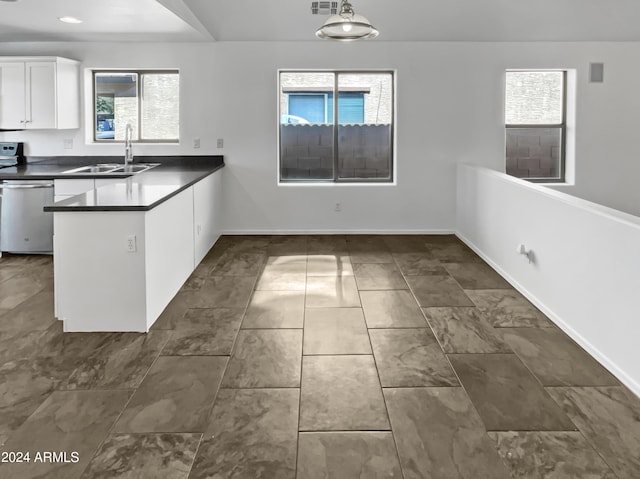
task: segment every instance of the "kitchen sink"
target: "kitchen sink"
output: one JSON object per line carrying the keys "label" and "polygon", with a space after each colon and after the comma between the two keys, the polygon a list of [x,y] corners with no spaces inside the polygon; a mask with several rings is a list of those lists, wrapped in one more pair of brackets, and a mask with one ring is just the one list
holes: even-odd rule
{"label": "kitchen sink", "polygon": [[126,174],[137,174],[148,170],[159,165],[159,163],[138,163],[127,165],[119,164],[99,164],[80,167],[69,170],[63,172],[63,174],[98,174],[107,176],[110,174],[115,174],[119,175]]}
{"label": "kitchen sink", "polygon": [[142,172],[159,165],[160,164],[151,164],[140,163],[136,164],[132,164],[124,166],[125,165],[119,165],[119,167],[111,171],[114,173],[138,173]]}
{"label": "kitchen sink", "polygon": [[66,171],[62,172],[66,174],[85,173],[104,173],[111,172],[121,166],[120,164],[98,164],[94,165],[85,166]]}

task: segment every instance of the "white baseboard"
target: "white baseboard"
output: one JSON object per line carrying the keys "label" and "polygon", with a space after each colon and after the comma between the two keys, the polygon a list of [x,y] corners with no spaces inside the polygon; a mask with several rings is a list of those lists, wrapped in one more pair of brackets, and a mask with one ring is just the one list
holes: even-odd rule
{"label": "white baseboard", "polygon": [[222,232],[221,235],[315,235],[357,235],[359,234],[374,235],[449,235],[457,233],[453,230],[438,229],[420,230],[357,230],[307,229],[265,229],[263,230],[249,229],[244,230],[230,229]]}
{"label": "white baseboard", "polygon": [[568,324],[568,323],[558,316],[541,301],[524,287],[514,278],[507,273],[473,243],[468,239],[458,232],[454,234],[475,252],[513,286],[517,290],[546,315],[553,322],[593,357],[604,367],[620,380],[627,387],[640,397],[640,385],[623,370],[602,353],[585,338]]}

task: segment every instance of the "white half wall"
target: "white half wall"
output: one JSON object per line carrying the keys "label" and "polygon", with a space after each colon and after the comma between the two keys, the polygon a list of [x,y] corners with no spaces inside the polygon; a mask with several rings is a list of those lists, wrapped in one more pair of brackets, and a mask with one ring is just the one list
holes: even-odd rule
{"label": "white half wall", "polygon": [[[459,165],[457,177],[457,230],[460,237],[576,341],[636,393],[640,395],[640,330],[638,293],[640,284],[640,218],[626,214],[491,170],[472,166]],[[517,252],[517,246],[522,243],[535,255],[531,264]]]}
{"label": "white half wall", "polygon": [[[455,168],[458,163],[470,163],[504,171],[504,70],[511,68],[564,68],[576,70],[576,105],[575,184],[556,188],[640,216],[640,190],[635,183],[640,174],[635,137],[640,120],[640,101],[635,80],[640,77],[640,43],[543,43],[383,42],[377,40],[344,45],[333,42],[233,42],[161,44],[151,43],[0,43],[0,55],[57,55],[81,60],[83,71],[83,127],[79,130],[0,132],[0,140],[25,140],[28,155],[122,155],[122,145],[98,145],[84,143],[90,121],[91,93],[88,71],[92,68],[178,68],[181,74],[180,145],[134,145],[134,155],[225,154],[223,197],[225,208],[222,233],[351,232],[450,232],[455,230]],[[277,69],[392,69],[397,72],[396,185],[325,185],[303,186],[277,186]],[[605,83],[588,84],[588,62],[604,62]],[[72,139],[75,147],[65,151],[62,140]],[[191,148],[195,138],[201,139],[201,149]],[[216,149],[216,139],[224,139],[224,149]],[[336,202],[341,202],[342,212],[334,212]]]}

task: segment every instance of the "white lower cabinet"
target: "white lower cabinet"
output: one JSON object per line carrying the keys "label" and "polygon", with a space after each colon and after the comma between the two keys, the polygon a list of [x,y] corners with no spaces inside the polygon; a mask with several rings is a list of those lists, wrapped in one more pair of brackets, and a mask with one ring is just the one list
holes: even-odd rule
{"label": "white lower cabinet", "polygon": [[219,227],[221,223],[219,216],[221,212],[220,206],[221,196],[221,174],[212,174],[193,185],[194,209],[194,267],[198,265],[220,236],[220,232]]}
{"label": "white lower cabinet", "polygon": [[[55,281],[58,319],[64,320],[64,331],[126,331],[147,332],[216,240],[219,229],[219,211],[220,173],[214,173],[148,211],[98,211],[86,212],[70,211],[54,212],[54,239]],[[136,251],[130,251],[129,244],[133,236]]]}
{"label": "white lower cabinet", "polygon": [[92,190],[95,186],[95,182],[93,178],[89,178],[85,179],[54,179],[54,197],[69,197],[81,194]]}

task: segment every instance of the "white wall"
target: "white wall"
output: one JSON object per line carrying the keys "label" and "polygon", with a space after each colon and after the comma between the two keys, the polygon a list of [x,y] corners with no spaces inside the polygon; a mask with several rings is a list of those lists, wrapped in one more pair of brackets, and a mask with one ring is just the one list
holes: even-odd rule
{"label": "white wall", "polygon": [[[181,72],[181,145],[164,146],[135,146],[134,154],[224,154],[227,167],[224,171],[225,232],[305,232],[309,231],[400,232],[454,231],[455,227],[455,165],[463,161],[501,170],[504,166],[503,95],[505,68],[564,68],[577,69],[576,185],[559,187],[570,193],[640,215],[640,190],[634,182],[640,175],[635,136],[640,120],[640,96],[634,81],[640,76],[639,43],[493,43],[363,42],[348,45],[318,41],[271,43],[237,42],[206,44],[54,43],[0,44],[0,55],[40,54],[66,56],[81,60],[84,68],[132,67],[179,68]],[[277,96],[276,73],[279,68],[381,68],[397,70],[397,185],[371,185],[277,186]],[[0,140],[25,139],[31,155],[121,154],[119,145],[85,145],[85,131],[0,133]],[[587,83],[588,62],[605,62],[605,84]],[[74,138],[74,150],[62,149],[64,138]],[[202,138],[201,150],[190,148],[193,138]],[[225,139],[225,149],[215,149],[216,137]],[[342,213],[333,212],[336,201],[342,203]]]}
{"label": "white wall", "polygon": [[[638,319],[638,293],[640,286],[640,218],[623,213],[487,169],[461,165],[458,169],[457,220],[458,235],[572,337],[636,393],[640,395],[640,357],[638,346],[640,323]],[[533,251],[535,259],[531,264],[515,251],[520,242]]]}

